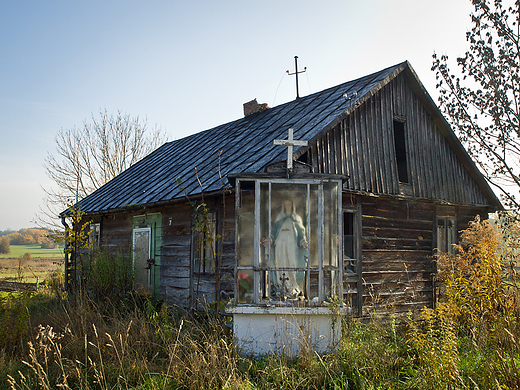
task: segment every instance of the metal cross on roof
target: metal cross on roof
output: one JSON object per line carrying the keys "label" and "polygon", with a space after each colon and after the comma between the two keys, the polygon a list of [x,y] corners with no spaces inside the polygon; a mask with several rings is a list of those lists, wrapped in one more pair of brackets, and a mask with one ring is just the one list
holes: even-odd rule
{"label": "metal cross on roof", "polygon": [[303,71],[298,71],[298,64],[297,59],[298,61],[298,56],[296,56],[294,57],[295,61],[295,71],[294,73],[290,73],[288,69],[286,72],[289,75],[295,75],[296,77],[296,94],[297,94],[296,98],[298,99],[300,98],[299,93],[298,74],[300,74],[306,72],[307,67],[305,67]]}
{"label": "metal cross on roof", "polygon": [[287,153],[288,151],[287,160],[287,168],[288,170],[292,170],[293,166],[293,146],[308,146],[308,141],[293,140],[293,129],[289,127],[288,132],[288,139],[286,140],[275,140],[273,141],[274,145],[286,145],[288,148]]}

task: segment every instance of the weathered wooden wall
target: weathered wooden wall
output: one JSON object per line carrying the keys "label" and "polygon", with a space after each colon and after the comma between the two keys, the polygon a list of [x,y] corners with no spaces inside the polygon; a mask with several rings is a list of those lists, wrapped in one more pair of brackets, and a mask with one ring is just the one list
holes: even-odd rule
{"label": "weathered wooden wall", "polygon": [[[149,213],[161,213],[160,262],[160,292],[162,296],[168,303],[182,307],[189,307],[194,305],[195,300],[198,296],[199,303],[212,303],[215,299],[215,272],[210,272],[198,275],[194,273],[192,261],[192,233],[193,207],[187,203],[180,203],[172,205],[145,210]],[[226,195],[225,205],[221,196],[206,197],[206,202],[210,210],[217,213],[217,245],[218,259],[221,263],[220,276],[220,300],[233,299],[233,288],[235,249],[235,227],[234,194]],[[110,249],[122,248],[130,250],[132,246],[132,233],[134,217],[145,213],[141,210],[91,217],[92,222],[101,224],[100,246]]]}
{"label": "weathered wooden wall", "polygon": [[433,290],[432,278],[435,271],[435,264],[433,260],[434,214],[434,204],[430,202],[423,202],[407,200],[395,200],[388,198],[376,198],[362,197],[362,231],[363,291],[363,314],[365,315],[375,311],[379,313],[406,311],[426,306],[431,306]]}
{"label": "weathered wooden wall", "polygon": [[404,313],[427,306],[432,307],[434,288],[433,278],[436,268],[434,257],[436,242],[435,219],[439,216],[451,216],[457,218],[457,228],[459,232],[468,227],[468,222],[478,214],[485,216],[485,210],[481,207],[439,205],[428,200],[398,199],[387,197],[371,197],[363,196],[361,202],[362,219],[361,217],[363,304],[363,315],[377,314]]}
{"label": "weathered wooden wall", "polygon": [[192,208],[187,204],[179,204],[162,209],[162,227],[161,268],[160,272],[161,276],[160,290],[167,302],[182,307],[188,307],[191,303],[190,287],[191,265],[191,216]]}
{"label": "weathered wooden wall", "polygon": [[401,74],[320,139],[300,159],[312,165],[315,172],[332,173],[348,175],[349,179],[345,188],[356,191],[395,195],[399,194],[402,190],[398,177],[393,134],[393,119],[398,118],[405,121],[405,129],[410,195],[419,198],[442,200],[456,203],[482,205],[489,203],[476,183],[450,146],[438,127],[410,87],[404,75]]}
{"label": "weathered wooden wall", "polygon": [[[161,292],[167,302],[183,307],[193,306],[197,299],[200,308],[215,302],[216,271],[198,274],[194,273],[192,259],[192,231],[193,209],[190,204],[180,204],[162,209],[163,221],[163,231],[161,254]],[[235,228],[234,211],[234,196],[226,196],[225,205],[220,196],[205,198],[209,210],[217,213],[217,265],[220,261],[220,299],[227,300],[233,298],[234,253],[234,232]]]}
{"label": "weathered wooden wall", "polygon": [[114,249],[121,248],[126,250],[130,250],[132,246],[132,234],[133,214],[129,212],[118,213],[95,218],[94,222],[100,222],[100,245],[106,248]]}

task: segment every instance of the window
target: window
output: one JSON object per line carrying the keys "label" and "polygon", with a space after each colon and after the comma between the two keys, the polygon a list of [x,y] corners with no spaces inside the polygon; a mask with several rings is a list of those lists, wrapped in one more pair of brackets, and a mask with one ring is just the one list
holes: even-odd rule
{"label": "window", "polygon": [[99,247],[100,235],[100,223],[91,223],[89,226],[89,233],[88,235],[89,245],[91,248],[95,248]]}
{"label": "window", "polygon": [[354,212],[345,211],[343,215],[343,232],[344,236],[343,241],[343,253],[345,272],[346,275],[352,275],[357,274],[356,243],[354,237],[355,233],[355,229],[354,225],[355,221],[355,216]]}
{"label": "window", "polygon": [[405,122],[397,120],[393,120],[394,136],[394,141],[398,174],[398,178],[400,182],[405,183],[409,183],[407,167],[407,152],[406,147],[405,126]]}
{"label": "window", "polygon": [[205,215],[200,215],[194,220],[192,254],[193,262],[193,273],[215,273],[216,243],[216,213],[212,212],[209,212]]}
{"label": "window", "polygon": [[360,235],[361,221],[360,202],[356,207],[343,209],[343,294],[344,301],[348,307],[356,311],[360,316],[362,312],[362,298],[363,282],[361,277],[362,271],[361,253],[361,248],[359,240]]}
{"label": "window", "polygon": [[456,219],[448,217],[437,217],[437,249],[441,252],[450,253],[454,253],[453,244],[456,244],[457,240],[457,236]]}
{"label": "window", "polygon": [[310,180],[258,179],[246,181],[237,180],[237,244],[237,303],[297,303],[310,302],[317,305],[329,297],[339,295],[341,280],[339,258],[342,241],[339,224],[340,218],[339,210],[341,181]]}

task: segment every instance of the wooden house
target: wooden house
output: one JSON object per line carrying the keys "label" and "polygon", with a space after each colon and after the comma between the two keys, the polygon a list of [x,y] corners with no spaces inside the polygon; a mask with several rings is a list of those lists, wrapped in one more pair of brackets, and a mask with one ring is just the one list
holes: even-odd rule
{"label": "wooden house", "polygon": [[[232,303],[232,307],[265,306],[288,306],[291,302],[320,308],[332,295],[340,294],[353,316],[403,312],[432,304],[434,294],[435,250],[449,251],[459,232],[478,214],[487,219],[488,213],[503,207],[422,85],[409,63],[404,62],[373,74],[270,108],[252,101],[244,105],[245,117],[165,144],[81,201],[81,209],[93,222],[92,227],[102,247],[134,246],[135,285],[147,288],[170,304],[186,307],[212,302],[217,299]],[[263,260],[275,252],[266,242],[273,233],[277,207],[290,198],[293,205],[283,207],[297,209],[306,237],[307,255],[306,266],[288,268],[277,280],[302,279],[301,290],[290,298],[276,290],[276,268]],[[307,146],[294,145],[292,158],[295,162],[292,171],[285,168],[287,149],[272,142],[287,139],[288,129],[293,129],[294,139],[307,141]],[[202,225],[193,204],[202,201],[207,205]]]}

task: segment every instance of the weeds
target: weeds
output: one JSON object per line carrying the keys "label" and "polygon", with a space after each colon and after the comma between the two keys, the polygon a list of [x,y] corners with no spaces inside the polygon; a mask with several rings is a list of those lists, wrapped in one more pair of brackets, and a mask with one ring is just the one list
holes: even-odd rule
{"label": "weeds", "polygon": [[433,389],[478,388],[520,388],[520,372],[517,362],[520,355],[517,340],[520,335],[518,326],[519,314],[517,285],[511,282],[515,280],[516,247],[517,239],[511,239],[518,227],[514,224],[502,230],[486,221],[482,222],[477,218],[461,236],[461,243],[456,248],[456,254],[439,254],[437,263],[439,271],[437,277],[441,285],[441,297],[435,310],[426,308],[421,311],[420,322],[409,320],[408,341],[418,360],[418,379],[422,388]]}
{"label": "weeds", "polygon": [[418,319],[401,325],[393,319],[382,324],[375,319],[366,325],[341,317],[343,333],[339,348],[330,354],[319,355],[304,347],[297,358],[291,359],[281,356],[268,356],[256,359],[240,356],[235,348],[230,330],[211,315],[190,313],[151,300],[146,295],[126,294],[117,299],[98,301],[92,299],[92,294],[79,293],[73,297],[53,292],[52,283],[45,283],[42,292],[13,295],[3,300],[1,310],[0,388],[23,389],[158,389],[471,389],[520,388],[520,333],[514,276],[507,273],[516,267],[508,266],[509,251],[491,227],[478,221],[463,235],[462,245],[455,257],[439,257],[439,280],[442,284],[442,297],[435,309],[424,309]]}

